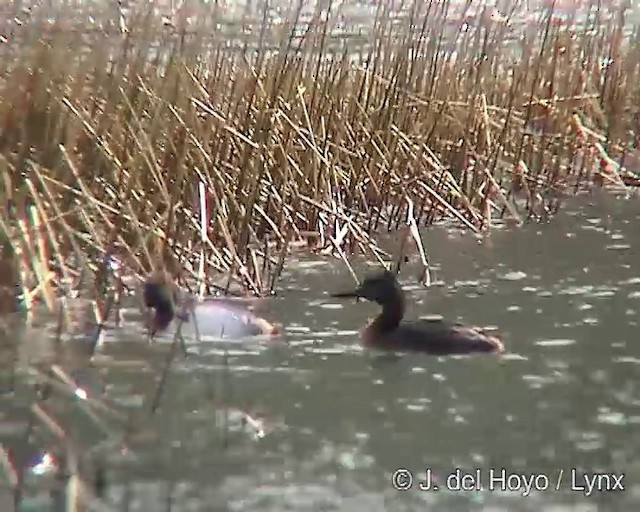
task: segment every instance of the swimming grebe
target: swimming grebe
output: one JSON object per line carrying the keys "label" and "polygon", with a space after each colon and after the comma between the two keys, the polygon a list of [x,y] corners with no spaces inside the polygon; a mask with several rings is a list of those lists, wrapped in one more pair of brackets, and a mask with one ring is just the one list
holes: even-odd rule
{"label": "swimming grebe", "polygon": [[[226,339],[235,339],[263,335],[276,335],[280,333],[280,327],[256,315],[245,307],[242,299],[210,297],[198,302],[192,299],[186,299],[193,301],[186,310],[185,321],[192,323],[195,316],[198,332],[204,336],[214,336]],[[146,307],[153,309],[155,314],[152,320],[151,333],[153,335],[165,330],[180,313],[176,313],[175,305],[179,302],[179,292],[177,287],[166,273],[154,273],[147,279],[143,286],[143,297]]]}
{"label": "swimming grebe", "polygon": [[405,307],[404,293],[394,274],[388,270],[368,277],[353,291],[332,294],[332,297],[354,297],[367,299],[382,306],[382,311],[378,316],[362,333],[362,344],[367,347],[400,352],[421,352],[434,355],[463,354],[479,352],[490,353],[499,353],[503,351],[503,346],[500,340],[479,328],[449,323],[439,320],[426,320],[422,319],[412,322],[403,322]]}

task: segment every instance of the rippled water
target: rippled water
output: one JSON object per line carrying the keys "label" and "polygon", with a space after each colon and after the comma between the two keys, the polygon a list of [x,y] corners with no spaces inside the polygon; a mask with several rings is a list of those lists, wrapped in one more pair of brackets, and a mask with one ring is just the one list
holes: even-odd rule
{"label": "rippled water", "polygon": [[[507,351],[502,357],[435,358],[421,355],[392,360],[360,350],[356,333],[377,310],[371,303],[339,302],[326,294],[353,284],[340,262],[329,259],[304,260],[291,265],[282,278],[279,296],[271,302],[268,314],[286,324],[288,344],[248,344],[233,348],[225,366],[218,346],[192,347],[192,353],[174,365],[161,406],[147,436],[137,441],[133,453],[108,457],[106,499],[118,510],[302,511],[415,510],[559,511],[634,510],[640,503],[640,435],[640,349],[638,319],[640,304],[638,201],[600,197],[587,204],[585,198],[568,207],[551,224],[493,230],[490,236],[478,237],[441,227],[423,233],[436,282],[429,290],[417,286],[410,266],[401,275],[409,296],[409,316],[441,315],[454,320],[500,327]],[[131,329],[114,332],[99,351],[109,395],[127,407],[139,407],[150,388],[149,376],[158,369],[166,355],[166,345],[147,348]],[[489,469],[546,476],[549,488],[523,497],[523,491],[489,490]],[[624,473],[625,492],[595,492],[586,498],[585,491],[571,490],[571,469],[577,470],[577,484],[584,484],[583,475]],[[447,476],[456,470],[481,473],[484,490],[446,491]],[[258,440],[240,428],[236,407],[265,418],[265,436]],[[399,467],[415,472],[414,489],[402,492],[393,489],[390,476]],[[416,489],[428,468],[441,489],[435,493]],[[225,404],[232,408],[227,414],[231,427],[224,434],[222,414],[215,409]],[[560,490],[555,490],[561,468]]]}

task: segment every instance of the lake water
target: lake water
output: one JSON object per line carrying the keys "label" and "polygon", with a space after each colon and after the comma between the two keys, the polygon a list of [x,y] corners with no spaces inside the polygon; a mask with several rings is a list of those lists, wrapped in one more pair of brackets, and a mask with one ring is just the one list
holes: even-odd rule
{"label": "lake water", "polygon": [[[550,224],[492,230],[489,236],[475,237],[450,228],[435,227],[423,232],[436,284],[427,290],[416,285],[415,270],[408,265],[400,276],[409,296],[409,317],[435,314],[469,323],[499,327],[507,350],[501,357],[436,358],[417,354],[394,360],[360,350],[357,331],[378,311],[375,304],[333,300],[326,294],[354,284],[342,264],[333,259],[305,259],[291,264],[282,276],[278,297],[272,300],[265,314],[285,323],[287,343],[244,344],[230,351],[225,362],[218,345],[204,344],[173,364],[159,409],[133,441],[129,453],[106,451],[102,459],[106,469],[105,501],[115,510],[232,511],[489,511],[630,511],[640,505],[640,350],[638,316],[640,309],[639,230],[640,201],[601,196],[573,200]],[[148,347],[132,327],[111,332],[96,358],[110,398],[126,408],[137,410],[153,390],[152,375],[157,375],[168,350],[166,344]],[[4,396],[0,441],[11,447],[20,436],[19,410]],[[508,480],[517,490],[490,489],[491,480],[503,469],[509,475],[537,476],[529,495],[516,476]],[[483,490],[447,490],[456,471],[481,476]],[[236,407],[264,418],[264,437],[255,440],[255,430],[238,425]],[[614,487],[622,474],[625,491],[587,493],[585,478],[607,474],[598,482]],[[400,467],[414,472],[414,488],[402,492],[394,489],[391,476]],[[75,426],[76,435],[89,445],[100,440],[99,430],[85,419]],[[417,486],[429,470],[439,491],[420,491]],[[221,408],[229,405],[226,429]],[[68,404],[60,415],[75,415]],[[403,483],[407,474],[396,473]]]}

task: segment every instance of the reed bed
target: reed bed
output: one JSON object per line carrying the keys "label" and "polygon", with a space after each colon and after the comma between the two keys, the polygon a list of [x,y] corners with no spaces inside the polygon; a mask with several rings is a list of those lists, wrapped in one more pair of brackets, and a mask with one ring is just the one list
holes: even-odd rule
{"label": "reed bed", "polygon": [[611,19],[559,24],[552,8],[541,9],[534,21],[525,26],[517,21],[515,1],[500,17],[483,12],[470,20],[463,10],[459,23],[450,17],[450,3],[432,0],[401,4],[395,11],[381,1],[368,28],[368,42],[333,41],[338,20],[344,26],[340,3],[318,8],[300,30],[301,2],[276,21],[265,11],[259,25],[253,17],[233,39],[204,16],[200,23],[175,15],[168,21],[144,5],[124,11],[110,5],[87,38],[74,20],[87,19],[90,13],[67,7],[36,5],[5,21],[0,80],[0,171],[5,198],[3,228],[17,253],[25,296],[50,296],[52,283],[77,281],[79,263],[101,261],[105,254],[117,254],[126,267],[140,273],[160,264],[203,283],[206,276],[232,275],[254,294],[270,292],[292,246],[342,255],[359,252],[381,259],[374,235],[379,229],[396,229],[411,217],[418,228],[448,216],[476,232],[504,215],[515,222],[547,217],[558,209],[564,196],[600,181],[623,187],[619,162],[632,149],[638,121],[638,34],[628,27],[622,7]]}

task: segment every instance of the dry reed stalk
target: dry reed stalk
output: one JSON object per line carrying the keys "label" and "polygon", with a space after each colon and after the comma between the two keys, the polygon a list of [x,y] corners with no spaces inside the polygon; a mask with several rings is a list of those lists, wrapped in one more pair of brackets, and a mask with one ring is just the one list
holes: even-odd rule
{"label": "dry reed stalk", "polygon": [[[70,280],[68,270],[63,258],[61,257],[62,253],[61,247],[58,243],[49,218],[42,202],[31,181],[28,179],[25,181],[35,205],[32,216],[35,231],[38,235],[37,237],[39,261],[41,268],[39,272],[41,279],[50,273],[49,263],[53,257],[55,257],[65,280]],[[55,310],[55,293],[52,287],[47,284],[44,288],[44,294],[45,301],[50,311]],[[47,238],[45,241],[43,230],[40,224],[40,219],[44,220],[44,227],[46,228]],[[53,248],[53,255],[49,255],[46,240],[51,244]]]}
{"label": "dry reed stalk", "polygon": [[[8,241],[3,241],[0,247],[0,311],[4,314],[14,313],[17,308],[16,299],[16,289],[20,282],[18,276],[15,252]],[[7,224],[3,220],[2,215],[0,215],[0,229],[4,233],[8,232]],[[22,291],[23,297],[27,292],[26,287],[22,286]]]}
{"label": "dry reed stalk", "polygon": [[27,234],[27,229],[23,219],[18,219],[17,222],[19,229],[19,236],[16,241],[12,240],[10,228],[4,221],[0,220],[3,224],[3,231],[8,234],[9,240],[13,242],[13,247],[19,266],[20,282],[23,290],[22,297],[22,304],[28,313],[32,311],[34,293],[29,288],[32,281],[31,275],[32,273],[29,262],[34,260],[30,256],[31,253],[28,241],[30,237]]}
{"label": "dry reed stalk", "polygon": [[37,278],[38,285],[35,290],[32,290],[32,295],[36,295],[36,290],[39,290],[49,310],[53,311],[55,307],[55,297],[50,282],[56,275],[49,269],[49,252],[47,248],[41,223],[40,217],[36,208],[33,206],[29,208],[31,224],[33,226],[32,233],[36,239],[32,244],[34,252],[33,254],[32,267],[35,271]]}
{"label": "dry reed stalk", "polygon": [[38,369],[34,370],[38,376],[39,380],[46,386],[70,397],[74,397],[78,398],[79,407],[85,411],[97,425],[107,434],[113,433],[108,429],[103,427],[103,423],[100,418],[89,409],[89,406],[104,412],[108,412],[113,417],[119,420],[125,419],[121,412],[112,405],[101,399],[89,396],[87,392],[83,388],[79,388],[63,370],[58,365],[52,365],[50,370],[45,371]]}
{"label": "dry reed stalk", "polygon": [[[38,283],[35,288],[27,292],[27,296],[25,298],[26,304],[34,304],[35,298],[38,294],[46,294],[48,289],[51,287],[51,283],[56,277],[55,273],[50,271],[45,275],[41,275],[38,280]],[[53,308],[53,305],[50,307]]]}
{"label": "dry reed stalk", "polygon": [[9,484],[12,488],[16,488],[18,486],[19,478],[18,473],[15,468],[4,445],[5,444],[0,444],[0,464],[4,471]]}
{"label": "dry reed stalk", "polygon": [[412,201],[407,197],[407,226],[418,250],[422,266],[422,271],[420,280],[425,286],[429,287],[431,284],[431,274],[430,267],[425,249],[418,228],[414,213],[414,206]]}
{"label": "dry reed stalk", "polygon": [[202,246],[200,256],[200,265],[198,273],[198,279],[200,286],[199,293],[199,297],[204,298],[206,291],[205,264],[206,259],[205,250],[205,242],[207,238],[208,214],[205,183],[201,180],[199,183],[198,192],[200,208],[201,240]]}
{"label": "dry reed stalk", "polygon": [[31,407],[31,411],[36,419],[40,420],[40,421],[51,433],[55,437],[63,441],[66,439],[66,433],[56,420],[47,412],[43,408],[40,404],[33,404]]}
{"label": "dry reed stalk", "polygon": [[176,328],[171,346],[166,358],[165,364],[160,375],[160,379],[151,400],[150,410],[150,414],[153,415],[159,406],[166,383],[171,364],[175,358],[176,352],[179,345],[183,347],[183,352],[186,356],[186,349],[184,344],[184,340],[181,333],[184,321],[186,311],[183,308],[183,311]]}

